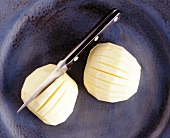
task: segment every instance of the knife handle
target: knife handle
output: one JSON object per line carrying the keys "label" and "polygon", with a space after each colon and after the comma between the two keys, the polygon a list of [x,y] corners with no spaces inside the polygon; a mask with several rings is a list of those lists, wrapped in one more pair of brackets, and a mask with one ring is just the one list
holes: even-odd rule
{"label": "knife handle", "polygon": [[115,23],[119,21],[120,19],[121,12],[120,11],[116,9],[113,9],[103,18],[88,32],[80,43],[68,54],[64,60],[66,65],[70,66],[69,67],[76,61],[77,61],[79,54],[88,46],[92,43],[95,42],[97,42],[99,39],[110,27],[111,26]]}

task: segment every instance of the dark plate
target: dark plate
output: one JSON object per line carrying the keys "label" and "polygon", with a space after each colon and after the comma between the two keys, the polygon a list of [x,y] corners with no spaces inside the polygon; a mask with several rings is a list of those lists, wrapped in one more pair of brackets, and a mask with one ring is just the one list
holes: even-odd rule
{"label": "dark plate", "polygon": [[[166,137],[169,133],[163,131],[168,123],[170,112],[170,82],[169,78],[170,74],[170,38],[169,19],[168,12],[170,8],[168,8],[168,2],[158,3],[154,1],[143,2],[107,0],[103,2],[99,1],[68,1],[40,0],[35,2],[33,1],[28,2],[16,12],[15,14],[8,12],[10,19],[2,30],[2,23],[1,28],[0,53],[0,137],[16,138],[23,137],[34,138],[38,137],[47,138],[57,137],[62,138],[116,138],[151,137],[155,138],[159,136]],[[89,94],[87,92],[83,84],[83,72],[88,54],[89,48],[68,73],[77,83],[79,87],[79,95],[73,112],[66,122],[57,126],[49,126],[43,123],[26,108],[20,114],[15,113],[22,104],[20,96],[21,89],[25,79],[32,71],[41,66],[51,63],[57,64],[59,60],[63,58],[82,38],[108,11],[115,7],[122,11],[122,18],[120,22],[113,26],[103,37],[100,42],[111,42],[125,47],[130,53],[136,57],[142,68],[142,72],[138,92],[132,97],[126,101],[113,104],[98,101]]]}

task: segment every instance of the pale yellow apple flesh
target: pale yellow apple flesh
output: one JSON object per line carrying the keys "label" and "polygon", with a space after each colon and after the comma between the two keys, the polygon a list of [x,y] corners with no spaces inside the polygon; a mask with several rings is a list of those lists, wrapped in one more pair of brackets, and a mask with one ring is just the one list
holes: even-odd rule
{"label": "pale yellow apple flesh", "polygon": [[[57,125],[64,122],[70,115],[73,111],[77,97],[78,93],[78,88],[76,82],[70,77],[65,72],[62,76],[57,79],[40,94],[29,104],[28,105],[29,110],[30,110],[40,119],[45,123],[51,125]],[[27,99],[28,99],[39,86],[52,72],[56,67],[56,65],[50,64],[45,66],[44,66],[37,69],[27,77],[24,83],[21,93],[21,97],[24,103]]]}
{"label": "pale yellow apple flesh", "polygon": [[122,47],[111,43],[101,43],[96,46],[91,50],[87,60],[86,66],[84,72],[84,84],[88,92],[92,95],[99,100],[112,103],[115,102],[123,101],[128,99],[137,92],[138,87],[140,78],[141,70],[141,68],[135,57],[134,57],[126,50]]}

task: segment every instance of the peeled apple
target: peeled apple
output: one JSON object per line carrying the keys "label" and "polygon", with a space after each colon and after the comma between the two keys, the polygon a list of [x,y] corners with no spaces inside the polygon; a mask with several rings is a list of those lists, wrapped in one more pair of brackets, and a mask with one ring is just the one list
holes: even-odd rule
{"label": "peeled apple", "polygon": [[115,102],[123,101],[128,99],[137,92],[138,87],[140,78],[141,70],[141,68],[136,59],[126,50],[122,47],[111,43],[101,43],[96,46],[91,50],[87,60],[86,66],[84,72],[84,84],[88,92],[92,95],[99,100],[112,103]]}
{"label": "peeled apple", "polygon": [[[57,79],[40,94],[27,106],[30,111],[31,111],[40,119],[45,123],[51,125],[57,125],[65,121],[70,115],[73,111],[77,97],[78,93],[78,88],[76,83],[68,74],[64,73],[62,76]],[[44,66],[37,69],[27,77],[24,83],[23,87],[21,91],[21,97],[24,103],[28,98],[29,98],[38,87],[52,72],[56,67],[56,65],[50,64],[45,66]]]}

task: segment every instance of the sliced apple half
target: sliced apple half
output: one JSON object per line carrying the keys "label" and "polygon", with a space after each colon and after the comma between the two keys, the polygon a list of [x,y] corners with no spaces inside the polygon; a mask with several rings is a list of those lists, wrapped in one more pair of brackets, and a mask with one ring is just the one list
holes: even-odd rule
{"label": "sliced apple half", "polygon": [[122,47],[111,43],[101,43],[96,46],[91,50],[87,60],[86,66],[84,72],[84,84],[88,92],[92,95],[99,100],[112,103],[115,102],[123,101],[128,99],[137,92],[138,87],[140,78],[141,70],[141,68],[135,57],[134,57],[126,50]]}
{"label": "sliced apple half", "polygon": [[[64,122],[70,115],[73,111],[75,103],[77,98],[78,92],[78,88],[76,82],[66,73],[65,72],[62,76],[57,79],[40,94],[29,104],[28,105],[29,110],[30,110],[40,119],[45,123],[51,125],[57,125]],[[24,103],[27,100],[39,86],[52,72],[56,67],[56,65],[50,64],[45,66],[44,66],[37,69],[27,77],[24,83],[23,87],[21,91],[21,97]]]}

